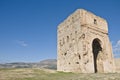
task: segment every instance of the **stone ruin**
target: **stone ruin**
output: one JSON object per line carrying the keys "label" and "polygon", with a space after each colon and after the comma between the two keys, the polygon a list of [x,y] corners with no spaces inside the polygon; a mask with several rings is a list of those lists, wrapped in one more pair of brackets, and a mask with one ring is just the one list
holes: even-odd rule
{"label": "stone ruin", "polygon": [[111,72],[110,73],[115,71],[113,54],[112,52],[112,48],[111,44],[109,40],[108,31],[108,26],[106,20],[95,15],[94,14],[83,9],[78,9],[65,20],[58,26],[58,32],[57,40],[58,38],[57,49],[58,47],[57,54],[58,52],[57,61],[58,59],[57,66],[57,71],[70,72],[87,73],[107,73]]}

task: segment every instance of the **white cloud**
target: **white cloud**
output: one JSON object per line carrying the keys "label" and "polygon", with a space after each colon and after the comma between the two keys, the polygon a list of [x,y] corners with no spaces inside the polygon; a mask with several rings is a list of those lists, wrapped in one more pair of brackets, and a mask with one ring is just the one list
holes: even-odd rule
{"label": "white cloud", "polygon": [[116,57],[120,57],[120,40],[118,40],[114,46],[113,44],[113,50],[115,58]]}
{"label": "white cloud", "polygon": [[120,41],[119,39],[115,45],[113,45],[113,51],[116,51],[114,52],[119,51],[120,51]]}
{"label": "white cloud", "polygon": [[17,40],[17,44],[18,44],[23,47],[27,47],[28,45],[25,41],[21,40]]}

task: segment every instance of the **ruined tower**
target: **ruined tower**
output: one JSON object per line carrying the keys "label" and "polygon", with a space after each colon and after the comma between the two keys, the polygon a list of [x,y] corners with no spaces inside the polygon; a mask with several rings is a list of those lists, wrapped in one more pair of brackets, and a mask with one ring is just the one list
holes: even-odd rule
{"label": "ruined tower", "polygon": [[97,73],[95,72],[103,73],[114,72],[114,62],[113,58],[112,49],[109,39],[108,34],[108,26],[106,20],[97,16],[92,13],[82,9],[78,9],[65,20],[58,26],[58,41],[57,45],[58,51],[57,50],[58,55],[57,60],[57,69],[58,71],[71,72],[88,73]]}

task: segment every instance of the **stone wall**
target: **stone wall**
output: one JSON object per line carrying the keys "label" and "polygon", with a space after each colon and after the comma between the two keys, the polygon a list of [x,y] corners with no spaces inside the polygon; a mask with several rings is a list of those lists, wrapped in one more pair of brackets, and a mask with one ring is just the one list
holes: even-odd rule
{"label": "stone wall", "polygon": [[[92,13],[82,9],[78,9],[65,20],[58,26],[58,42],[57,40],[58,56],[57,69],[58,71],[71,72],[87,73],[102,72],[106,73],[109,72],[114,72],[114,63],[112,51],[111,46],[108,35],[108,31],[107,22],[103,19],[93,14]],[[99,48],[96,48],[97,47]]]}

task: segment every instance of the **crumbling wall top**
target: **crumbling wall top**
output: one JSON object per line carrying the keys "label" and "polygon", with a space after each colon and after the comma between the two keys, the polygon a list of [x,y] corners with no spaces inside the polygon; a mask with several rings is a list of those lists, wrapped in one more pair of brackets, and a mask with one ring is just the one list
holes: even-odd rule
{"label": "crumbling wall top", "polygon": [[90,12],[83,9],[77,9],[75,12],[68,17],[66,17],[68,18],[64,20],[58,27],[58,29],[63,27],[64,26],[68,26],[75,23],[75,22],[79,20],[80,21],[80,25],[82,26],[86,26],[87,24],[87,27],[99,29],[98,30],[105,32],[103,33],[108,33],[108,25],[106,20],[98,16],[97,16]]}

